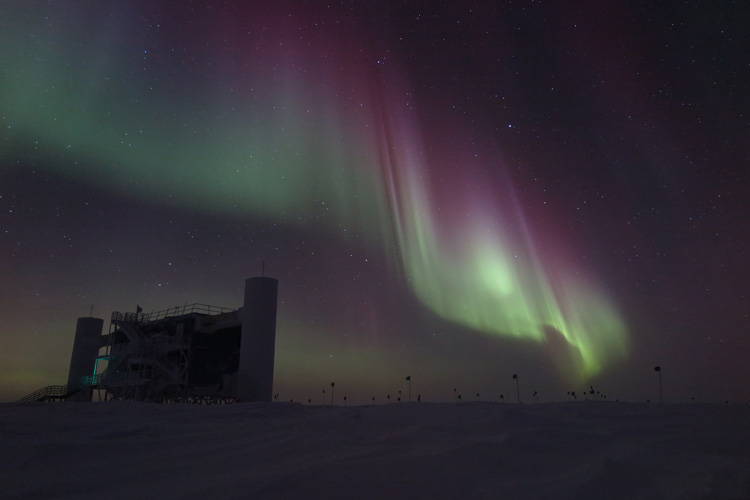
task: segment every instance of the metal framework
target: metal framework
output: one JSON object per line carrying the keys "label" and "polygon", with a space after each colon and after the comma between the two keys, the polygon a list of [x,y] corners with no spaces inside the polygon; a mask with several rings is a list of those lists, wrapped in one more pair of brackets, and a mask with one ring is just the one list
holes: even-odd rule
{"label": "metal framework", "polygon": [[103,352],[96,360],[94,374],[81,380],[82,386],[89,387],[100,400],[120,399],[169,403],[185,402],[199,404],[225,404],[235,402],[237,395],[236,373],[238,369],[241,331],[241,321],[236,310],[201,304],[194,304],[148,314],[112,312],[109,333],[102,336]]}

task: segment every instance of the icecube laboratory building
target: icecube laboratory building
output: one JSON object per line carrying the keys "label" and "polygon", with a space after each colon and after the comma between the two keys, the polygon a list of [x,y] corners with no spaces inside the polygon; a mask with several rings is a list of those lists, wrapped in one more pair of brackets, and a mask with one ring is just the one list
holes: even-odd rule
{"label": "icecube laboratory building", "polygon": [[19,402],[59,400],[76,401],[109,400],[113,399],[147,401],[160,403],[179,402],[214,404],[272,400],[278,284],[276,279],[268,277],[254,277],[246,280],[243,307],[234,309],[198,304],[187,305],[150,313],[136,312],[112,312],[108,331],[104,333],[104,319],[92,317],[78,318],[67,384],[63,386],[47,386],[23,398]]}

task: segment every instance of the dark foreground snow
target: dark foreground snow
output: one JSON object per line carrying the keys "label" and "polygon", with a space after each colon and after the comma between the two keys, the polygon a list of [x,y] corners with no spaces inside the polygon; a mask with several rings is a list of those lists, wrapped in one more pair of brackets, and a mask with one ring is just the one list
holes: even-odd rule
{"label": "dark foreground snow", "polygon": [[489,403],[453,404],[394,404],[370,407],[326,408],[277,403],[222,406],[155,405],[142,403],[112,402],[89,404],[0,405],[0,499],[163,499],[364,498],[611,499],[750,499],[750,406],[669,405],[585,402],[520,406]]}

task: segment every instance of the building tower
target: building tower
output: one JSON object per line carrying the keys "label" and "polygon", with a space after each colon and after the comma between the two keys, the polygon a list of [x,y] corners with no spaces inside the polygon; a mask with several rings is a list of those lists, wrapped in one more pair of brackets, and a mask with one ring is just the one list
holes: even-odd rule
{"label": "building tower", "polygon": [[[67,383],[69,392],[80,386],[81,377],[93,375],[93,368],[101,346],[101,338],[103,327],[103,319],[91,317],[82,317],[77,319],[77,324]],[[80,393],[75,394],[68,398],[69,401],[90,401],[91,397],[91,392],[83,387]]]}
{"label": "building tower", "polygon": [[278,280],[268,277],[254,277],[246,280],[245,285],[244,305],[240,313],[242,325],[238,385],[238,400],[242,402],[255,401],[271,402],[273,393],[273,382],[277,304]]}

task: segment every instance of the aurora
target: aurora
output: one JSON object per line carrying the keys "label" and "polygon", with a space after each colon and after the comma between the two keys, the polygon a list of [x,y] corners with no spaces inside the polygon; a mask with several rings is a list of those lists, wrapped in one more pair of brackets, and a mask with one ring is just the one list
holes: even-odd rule
{"label": "aurora", "polygon": [[[385,46],[368,47],[363,38],[324,30],[313,47],[295,34],[306,30],[303,17],[285,18],[268,37],[262,25],[274,15],[246,28],[247,35],[209,32],[209,42],[225,48],[210,55],[187,41],[180,54],[169,46],[162,31],[142,27],[153,33],[149,46],[137,44],[135,34],[119,30],[100,32],[97,26],[109,23],[105,9],[98,9],[63,29],[20,23],[6,35],[20,51],[8,59],[0,96],[7,135],[55,172],[125,196],[231,216],[247,215],[267,220],[283,219],[287,225],[332,232],[337,239],[360,238],[368,248],[386,255],[391,267],[402,275],[419,301],[434,314],[479,333],[545,343],[550,335],[562,335],[567,346],[552,354],[564,379],[585,380],[628,353],[626,325],[595,273],[561,255],[562,241],[537,229],[502,161],[503,142],[478,141],[468,150],[470,123],[463,118],[436,128],[422,126],[421,103],[402,60]],[[181,85],[187,70],[179,66],[190,50],[205,57],[203,72],[191,76],[191,87]],[[71,30],[79,30],[81,39],[97,43],[58,43]],[[493,187],[487,173],[492,170],[504,180]],[[4,158],[11,159],[12,150],[3,149]]]}

